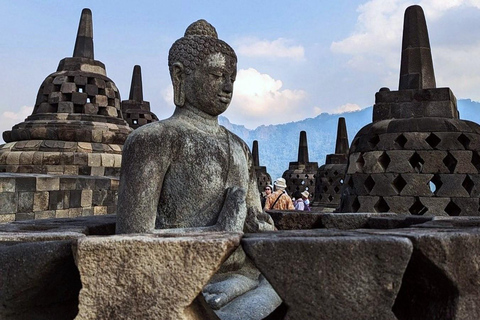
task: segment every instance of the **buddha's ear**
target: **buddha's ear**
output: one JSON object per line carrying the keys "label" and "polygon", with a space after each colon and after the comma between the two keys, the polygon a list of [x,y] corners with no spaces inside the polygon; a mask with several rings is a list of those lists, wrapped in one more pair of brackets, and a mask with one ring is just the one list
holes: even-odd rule
{"label": "buddha's ear", "polygon": [[174,104],[179,107],[183,107],[185,102],[185,87],[184,80],[185,76],[184,72],[184,68],[183,64],[179,62],[175,62],[172,66],[172,69],[171,74],[174,92]]}

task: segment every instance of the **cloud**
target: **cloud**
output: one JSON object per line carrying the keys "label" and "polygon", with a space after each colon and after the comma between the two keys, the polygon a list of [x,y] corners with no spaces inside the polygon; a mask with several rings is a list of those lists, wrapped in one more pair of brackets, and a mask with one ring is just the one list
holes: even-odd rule
{"label": "cloud", "polygon": [[347,103],[335,109],[332,113],[334,114],[357,111],[361,110],[361,108],[359,105],[351,103]]}
{"label": "cloud", "polygon": [[18,112],[8,111],[4,111],[1,118],[0,125],[0,144],[2,144],[3,140],[1,135],[4,131],[11,130],[14,125],[20,122],[23,122],[26,118],[32,114],[33,108],[28,106],[22,106]]}
{"label": "cloud", "polygon": [[236,42],[236,51],[239,55],[243,55],[249,57],[285,58],[297,60],[303,60],[305,52],[304,47],[299,45],[293,45],[291,40],[281,38],[271,41],[265,40],[261,40],[254,38],[244,38]]}
{"label": "cloud", "polygon": [[[437,77],[437,85],[448,86],[457,86],[462,97],[471,98],[476,100],[480,99],[480,91],[473,89],[480,87],[480,64],[476,62],[480,48],[480,38],[472,36],[464,36],[465,33],[472,34],[471,29],[478,30],[476,22],[479,16],[480,0],[460,0],[450,1],[424,0],[419,3],[424,10],[430,35],[434,29],[435,38],[430,37],[435,70]],[[400,61],[400,56],[404,11],[412,3],[404,0],[371,0],[358,7],[359,14],[355,28],[351,35],[344,39],[332,43],[330,48],[332,52],[349,56],[346,67],[355,71],[378,75],[385,86],[397,84]]]}
{"label": "cloud", "polygon": [[299,120],[312,115],[313,111],[313,107],[309,108],[302,107],[308,94],[304,90],[294,89],[282,89],[283,85],[282,81],[274,79],[270,75],[261,73],[254,68],[239,70],[237,76],[234,88],[234,93],[232,103],[224,115],[233,123],[242,124],[250,128],[254,128],[260,125],[276,124]]}

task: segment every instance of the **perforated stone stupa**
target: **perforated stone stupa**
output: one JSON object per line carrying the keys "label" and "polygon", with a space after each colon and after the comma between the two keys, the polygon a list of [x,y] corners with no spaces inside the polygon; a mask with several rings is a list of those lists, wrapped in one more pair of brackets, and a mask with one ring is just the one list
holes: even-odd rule
{"label": "perforated stone stupa", "polygon": [[83,9],[81,16],[73,56],[60,61],[57,71],[48,76],[40,86],[33,112],[24,122],[17,124],[9,131],[3,132],[3,138],[7,143],[0,151],[0,172],[64,174],[103,176],[119,176],[122,146],[127,136],[132,130],[123,119],[120,104],[120,94],[114,82],[106,76],[105,64],[94,59],[92,15],[90,9]]}
{"label": "perforated stone stupa", "polygon": [[341,191],[347,167],[347,163],[349,146],[345,118],[341,117],[338,120],[337,135],[336,140],[335,153],[326,155],[326,163],[318,169],[316,177],[315,190],[315,197],[312,206],[319,206],[332,208],[336,208],[340,205]]}
{"label": "perforated stone stupa", "polygon": [[405,11],[399,91],[391,91],[385,87],[376,93],[376,100],[373,110],[373,122],[360,130],[354,139],[350,150],[349,161],[341,207],[341,212],[392,212],[400,214],[425,215],[447,215],[452,216],[479,215],[480,183],[479,171],[480,167],[480,126],[475,123],[459,119],[455,97],[449,88],[436,88],[433,66],[427,29],[423,10],[418,6],[411,6]]}
{"label": "perforated stone stupa", "polygon": [[298,153],[298,162],[289,162],[289,169],[284,172],[282,176],[286,181],[287,185],[287,191],[291,194],[297,191],[302,192],[306,190],[310,193],[310,196],[313,200],[315,196],[315,178],[318,168],[318,162],[309,162],[307,136],[305,131],[301,131],[300,133]]}
{"label": "perforated stone stupa", "polygon": [[253,140],[252,154],[257,180],[257,182],[258,188],[260,192],[263,192],[265,187],[272,184],[272,180],[270,175],[269,175],[265,166],[260,166],[259,157],[258,140]]}
{"label": "perforated stone stupa", "polygon": [[153,122],[158,121],[157,116],[151,112],[150,107],[150,102],[143,100],[143,91],[141,69],[140,65],[135,65],[133,70],[132,79],[129,98],[128,100],[123,100],[121,103],[123,115],[129,126],[135,129],[143,125]]}

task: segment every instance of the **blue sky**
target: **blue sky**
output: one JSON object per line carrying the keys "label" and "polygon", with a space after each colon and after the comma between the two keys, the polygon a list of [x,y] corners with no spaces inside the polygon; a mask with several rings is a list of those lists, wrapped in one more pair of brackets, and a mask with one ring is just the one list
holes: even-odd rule
{"label": "blue sky", "polygon": [[205,19],[215,26],[220,37],[234,48],[238,56],[238,73],[232,104],[225,114],[233,123],[242,124],[252,129],[260,125],[278,124],[316,116],[322,112],[335,113],[360,109],[373,104],[375,92],[382,86],[397,90],[404,8],[412,4],[421,4],[425,11],[429,30],[438,87],[451,87],[458,98],[480,99],[480,0],[423,0],[416,3],[402,0],[270,1],[88,1],[9,1],[3,0],[0,24],[0,69],[3,79],[0,88],[0,131],[7,130],[30,114],[40,85],[46,76],[55,71],[61,59],[72,55],[81,9],[87,7],[93,10],[95,58],[105,63],[108,76],[118,85],[123,100],[128,98],[132,71],[135,64],[142,65],[144,99],[150,101],[153,111],[162,119],[170,116],[174,110],[167,64],[168,50],[173,42],[182,36],[187,26],[198,19]]}

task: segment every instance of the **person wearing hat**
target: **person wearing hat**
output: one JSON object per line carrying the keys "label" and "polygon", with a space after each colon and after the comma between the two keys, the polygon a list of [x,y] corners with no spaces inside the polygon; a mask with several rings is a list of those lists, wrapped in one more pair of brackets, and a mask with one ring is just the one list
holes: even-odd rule
{"label": "person wearing hat", "polygon": [[290,197],[285,190],[287,186],[286,184],[286,180],[282,178],[278,178],[274,183],[275,191],[267,197],[265,205],[264,210],[293,210],[295,209],[292,201]]}
{"label": "person wearing hat", "polygon": [[311,211],[310,207],[309,206],[310,201],[309,200],[309,192],[306,190],[302,192],[301,195],[304,205],[304,211]]}

